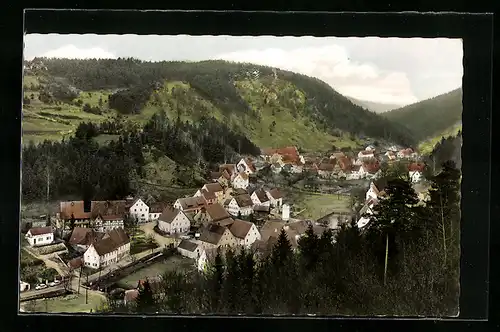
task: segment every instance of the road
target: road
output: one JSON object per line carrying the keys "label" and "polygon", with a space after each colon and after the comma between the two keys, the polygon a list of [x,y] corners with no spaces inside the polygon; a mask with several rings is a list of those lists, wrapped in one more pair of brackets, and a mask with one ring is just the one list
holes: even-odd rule
{"label": "road", "polygon": [[61,284],[53,287],[49,287],[41,290],[31,290],[23,292],[20,293],[20,299],[22,300],[37,296],[38,296],[50,293],[55,291],[62,290],[63,290],[65,285]]}

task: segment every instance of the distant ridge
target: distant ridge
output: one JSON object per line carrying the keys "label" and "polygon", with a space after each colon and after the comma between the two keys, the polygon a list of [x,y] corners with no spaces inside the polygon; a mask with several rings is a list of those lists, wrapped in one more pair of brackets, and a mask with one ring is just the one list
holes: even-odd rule
{"label": "distant ridge", "polygon": [[351,97],[346,97],[349,99],[355,104],[368,110],[377,113],[382,113],[403,107],[403,105],[399,104],[393,104],[379,103],[370,101],[362,100]]}
{"label": "distant ridge", "polygon": [[433,137],[440,134],[450,128],[461,122],[462,114],[462,89],[459,88],[444,94],[413,104],[387,112],[382,115],[393,122],[408,128],[413,135],[419,142]]}

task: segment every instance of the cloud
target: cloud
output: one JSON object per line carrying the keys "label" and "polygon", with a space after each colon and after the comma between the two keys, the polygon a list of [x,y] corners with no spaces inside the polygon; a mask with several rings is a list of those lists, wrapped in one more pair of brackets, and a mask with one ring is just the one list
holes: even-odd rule
{"label": "cloud", "polygon": [[407,75],[403,72],[385,70],[371,63],[353,61],[345,47],[334,44],[324,46],[297,48],[288,51],[276,48],[256,49],[238,51],[216,55],[212,58],[238,62],[247,62],[279,68],[318,78],[326,82],[339,92],[348,96],[359,99],[382,103],[404,105],[418,101],[413,92]]}
{"label": "cloud", "polygon": [[113,59],[117,57],[113,54],[101,48],[95,47],[93,48],[81,49],[71,44],[69,45],[65,45],[59,48],[43,53],[40,57],[55,58],[83,59],[93,59],[91,58],[100,59]]}

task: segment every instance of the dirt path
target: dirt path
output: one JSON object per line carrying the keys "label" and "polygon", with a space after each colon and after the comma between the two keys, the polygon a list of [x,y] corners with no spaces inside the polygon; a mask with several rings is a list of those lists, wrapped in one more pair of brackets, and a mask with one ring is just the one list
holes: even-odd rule
{"label": "dirt path", "polygon": [[174,239],[170,238],[164,237],[160,235],[154,231],[155,222],[147,222],[149,223],[142,224],[138,227],[147,235],[151,235],[155,241],[159,246],[161,248],[167,247],[170,244],[174,243]]}
{"label": "dirt path", "polygon": [[62,268],[62,263],[57,263],[50,259],[55,256],[55,254],[47,255],[39,255],[25,247],[23,249],[36,258],[42,260],[48,268],[52,268],[56,270],[59,274],[61,276],[67,275],[69,271],[70,270],[66,267]]}

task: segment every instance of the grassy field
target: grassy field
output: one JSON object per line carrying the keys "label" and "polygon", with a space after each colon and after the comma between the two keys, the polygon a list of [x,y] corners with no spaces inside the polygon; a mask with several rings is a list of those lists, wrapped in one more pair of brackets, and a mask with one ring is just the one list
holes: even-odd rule
{"label": "grassy field", "polygon": [[316,220],[324,216],[333,212],[350,212],[350,197],[346,195],[326,194],[317,194],[294,191],[295,192],[287,193],[287,197],[293,204],[295,211],[305,210],[298,215],[302,218]]}
{"label": "grassy field", "polygon": [[103,297],[93,293],[88,293],[88,303],[86,303],[86,298],[84,290],[81,295],[73,294],[59,297],[23,302],[20,307],[29,312],[38,312],[61,313],[88,313],[91,309],[94,313],[97,308],[102,306],[104,299]]}
{"label": "grassy field", "polygon": [[158,245],[154,240],[152,237],[147,237],[143,230],[137,229],[131,235],[130,254],[136,254],[144,251],[153,249],[158,247]]}
{"label": "grassy field", "polygon": [[458,131],[462,130],[462,126],[460,123],[459,125],[455,125],[442,132],[441,134],[436,136],[421,143],[420,143],[418,148],[421,154],[424,155],[431,153],[437,143],[441,141],[442,137],[446,138],[450,136],[454,136],[457,135]]}
{"label": "grassy field", "polygon": [[133,273],[122,279],[118,282],[118,286],[127,289],[131,288],[136,287],[139,280],[154,277],[161,275],[166,272],[173,271],[192,271],[194,268],[194,260],[178,255],[175,255],[170,257],[165,260],[154,263],[144,268]]}
{"label": "grassy field", "polygon": [[93,138],[99,145],[105,145],[109,144],[112,141],[116,141],[121,136],[117,135],[106,134],[102,134],[98,136]]}

